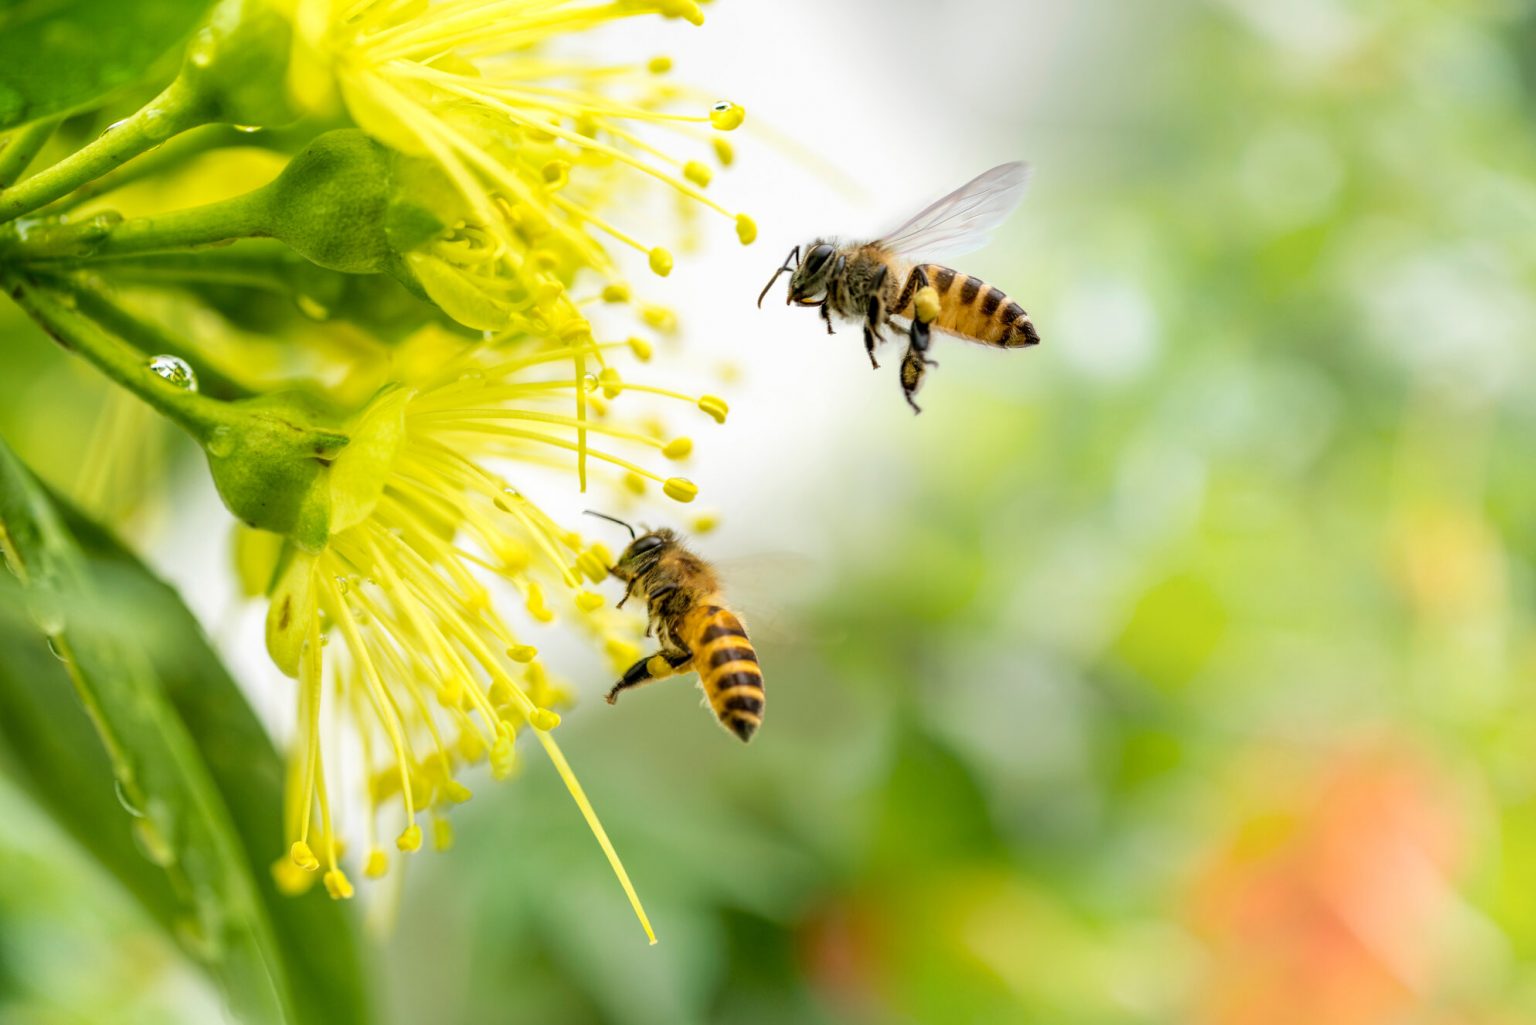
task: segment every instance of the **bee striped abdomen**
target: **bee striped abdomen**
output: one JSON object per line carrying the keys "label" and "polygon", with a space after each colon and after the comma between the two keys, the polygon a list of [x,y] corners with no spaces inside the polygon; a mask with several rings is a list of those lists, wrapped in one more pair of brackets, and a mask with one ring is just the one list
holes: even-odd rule
{"label": "bee striped abdomen", "polygon": [[693,662],[711,707],[723,725],[743,741],[749,741],[762,722],[765,698],[762,672],[754,649],[739,618],[729,610],[717,604],[705,604],[692,619],[689,641]]}
{"label": "bee striped abdomen", "polygon": [[[1003,347],[1021,347],[1038,344],[1039,335],[1024,309],[998,289],[974,277],[960,274],[949,268],[929,263],[922,268],[940,297],[940,314],[932,323],[933,328],[981,343]],[[913,315],[911,296],[907,296],[899,315],[909,317]]]}

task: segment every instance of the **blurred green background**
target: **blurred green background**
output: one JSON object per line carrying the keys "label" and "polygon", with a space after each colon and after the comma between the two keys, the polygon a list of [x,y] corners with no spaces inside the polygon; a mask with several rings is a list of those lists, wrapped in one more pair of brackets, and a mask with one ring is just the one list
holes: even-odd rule
{"label": "blurred green background", "polygon": [[[648,949],[557,780],[537,758],[515,786],[484,786],[457,817],[455,850],[415,860],[401,890],[373,902],[367,958],[388,1020],[403,1023],[1115,1023],[1500,1025],[1536,1020],[1536,579],[1536,407],[1529,400],[1536,343],[1536,10],[1526,2],[1265,4],[1170,3],[1121,21],[1111,7],[1064,36],[1058,62],[1113,73],[1095,125],[1055,132],[1050,94],[1016,128],[1049,136],[1023,242],[1003,235],[975,269],[1020,294],[1047,342],[1013,364],[958,355],[928,382],[932,410],[898,443],[811,453],[802,487],[879,493],[878,507],[832,501],[814,531],[830,541],[832,586],[779,619],[761,645],[772,697],[769,725],[749,749],[721,740],[688,687],[658,688],[615,715],[589,700],[561,734],[646,900],[663,942]],[[14,792],[0,785],[0,1022],[214,1021],[217,999],[125,898]],[[77,465],[104,388],[3,312],[7,366],[38,365],[42,387],[13,372],[0,382],[0,432],[66,490],[82,487]],[[162,464],[202,472],[175,443],[147,433],[142,464],[82,498],[132,538],[148,519],[129,486]],[[860,384],[899,408],[894,380]]]}

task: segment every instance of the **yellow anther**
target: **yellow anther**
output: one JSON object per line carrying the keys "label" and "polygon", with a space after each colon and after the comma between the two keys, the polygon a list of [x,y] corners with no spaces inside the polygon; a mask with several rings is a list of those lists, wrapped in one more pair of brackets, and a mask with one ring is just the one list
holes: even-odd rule
{"label": "yellow anther", "polygon": [[502,732],[492,746],[490,759],[493,778],[500,780],[506,778],[514,771],[516,759],[513,737]]}
{"label": "yellow anther", "polygon": [[640,309],[642,320],[649,326],[664,333],[671,333],[677,331],[678,323],[676,315],[672,310],[665,307],[654,305],[645,305]]}
{"label": "yellow anther", "polygon": [[515,576],[525,571],[531,563],[531,553],[527,546],[515,539],[502,535],[497,535],[492,542],[493,551],[502,564],[503,574],[511,576]]}
{"label": "yellow anther", "polygon": [[592,333],[591,324],[585,318],[573,317],[558,329],[557,334],[561,341],[567,344],[577,344],[591,339]]}
{"label": "yellow anther", "polygon": [[667,56],[658,56],[653,58],[648,62],[647,67],[648,71],[653,74],[664,74],[671,70],[673,65],[672,59]]}
{"label": "yellow anther", "polygon": [[704,14],[695,0],[663,0],[659,6],[660,13],[669,18],[681,18],[695,25],[702,25],[704,21]]}
{"label": "yellow anther", "polygon": [[289,855],[293,864],[307,872],[311,872],[318,868],[319,861],[307,843],[301,839],[291,845]]}
{"label": "yellow anther", "polygon": [[298,896],[307,891],[312,884],[314,878],[312,874],[296,865],[289,857],[280,857],[273,863],[271,870],[274,882],[279,892],[286,896]]}
{"label": "yellow anther", "polygon": [[665,277],[669,275],[673,267],[673,255],[663,247],[655,247],[649,251],[649,265],[651,270],[659,276]]}
{"label": "yellow anther", "polygon": [[610,550],[600,542],[596,542],[577,557],[576,569],[594,583],[600,583],[605,580],[614,561]]}
{"label": "yellow anther", "polygon": [[507,654],[513,661],[525,664],[530,662],[538,655],[538,649],[530,645],[515,645],[507,649]]}
{"label": "yellow anther", "polygon": [[600,296],[605,303],[624,303],[630,301],[631,295],[629,286],[621,282],[616,282],[605,285]]}
{"label": "yellow anther", "polygon": [[422,833],[419,824],[412,823],[397,837],[396,844],[398,849],[403,852],[414,852],[420,849],[422,842]]}
{"label": "yellow anther", "polygon": [[563,283],[551,277],[543,277],[533,290],[534,299],[541,307],[547,307],[553,304],[563,296],[565,291]]}
{"label": "yellow anther", "polygon": [[693,519],[692,528],[695,533],[704,534],[711,532],[720,525],[720,517],[717,512],[709,511],[700,514]]}
{"label": "yellow anther", "polygon": [[450,779],[444,785],[444,796],[447,801],[456,804],[461,804],[470,800],[473,792],[459,781]]}
{"label": "yellow anther", "polygon": [[461,756],[466,763],[473,764],[477,763],[485,757],[486,751],[486,744],[478,731],[472,728],[464,728],[458,736],[457,746]]}
{"label": "yellow anther", "polygon": [[627,668],[639,657],[641,651],[639,647],[617,636],[609,636],[604,643],[605,652],[616,665]]}
{"label": "yellow anther", "polygon": [[683,170],[684,177],[701,187],[708,187],[713,175],[713,171],[708,165],[696,160],[690,160],[684,165]]}
{"label": "yellow anther", "polygon": [[730,142],[722,138],[716,137],[712,141],[716,157],[723,166],[729,166],[733,164],[735,158],[734,149]]}
{"label": "yellow anther", "polygon": [[568,184],[571,167],[570,163],[564,160],[555,159],[549,161],[542,166],[541,173],[544,180],[551,188],[559,189]]}
{"label": "yellow anther", "polygon": [[529,614],[539,621],[549,623],[555,618],[553,612],[547,608],[541,586],[536,582],[529,582],[525,606]]}
{"label": "yellow anther", "polygon": [[698,493],[698,488],[694,483],[683,478],[670,478],[663,484],[663,491],[669,497],[681,503],[692,502]]}
{"label": "yellow anther", "polygon": [[639,474],[632,472],[624,474],[623,483],[628,490],[636,495],[644,495],[647,489],[647,479]]}
{"label": "yellow anther", "polygon": [[722,100],[715,103],[711,108],[709,114],[710,123],[715,129],[723,131],[733,131],[743,123],[745,114],[744,108],[738,104],[727,100]]}
{"label": "yellow anther", "polygon": [[939,294],[935,286],[929,285],[918,290],[914,297],[915,312],[919,320],[924,323],[930,323],[938,317],[941,307]]}
{"label": "yellow anther", "polygon": [[545,732],[553,730],[560,725],[561,717],[555,711],[545,708],[536,708],[529,717],[530,724],[535,728]]}
{"label": "yellow anther", "polygon": [[727,403],[720,397],[709,395],[704,395],[697,401],[698,408],[712,417],[718,423],[724,424],[729,411]]}
{"label": "yellow anther", "polygon": [[374,848],[367,857],[364,868],[364,874],[367,878],[374,879],[382,878],[387,872],[389,861],[386,852],[378,848]]}
{"label": "yellow anther", "polygon": [[662,452],[666,458],[676,460],[685,458],[692,453],[693,443],[689,437],[679,437],[670,441],[663,447]]}
{"label": "yellow anther", "polygon": [[758,230],[754,220],[745,213],[736,215],[736,229],[740,242],[744,245],[749,245],[756,239]]}
{"label": "yellow anther", "polygon": [[623,381],[618,371],[612,367],[605,367],[599,375],[598,380],[605,396],[610,399],[616,398],[621,392],[623,387]]}
{"label": "yellow anther", "polygon": [[324,874],[323,879],[324,884],[331,898],[335,900],[341,900],[350,899],[354,894],[354,890],[350,882],[340,869],[331,869]]}
{"label": "yellow anther", "polygon": [[627,343],[630,349],[637,359],[642,362],[648,362],[652,357],[654,349],[651,343],[644,339],[637,337],[630,337]]}
{"label": "yellow anther", "polygon": [[582,612],[591,612],[604,606],[605,600],[602,595],[591,591],[583,591],[576,594],[575,603]]}

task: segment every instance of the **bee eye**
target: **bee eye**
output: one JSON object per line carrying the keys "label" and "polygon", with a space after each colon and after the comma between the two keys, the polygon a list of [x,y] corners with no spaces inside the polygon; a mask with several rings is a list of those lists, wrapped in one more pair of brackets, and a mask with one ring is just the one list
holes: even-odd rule
{"label": "bee eye", "polygon": [[652,534],[643,536],[634,542],[629,549],[629,555],[633,556],[643,554],[659,547],[663,544],[663,539],[656,535]]}
{"label": "bee eye", "polygon": [[826,244],[820,244],[812,247],[807,254],[805,262],[806,273],[812,275],[817,274],[826,264],[833,254],[833,247]]}

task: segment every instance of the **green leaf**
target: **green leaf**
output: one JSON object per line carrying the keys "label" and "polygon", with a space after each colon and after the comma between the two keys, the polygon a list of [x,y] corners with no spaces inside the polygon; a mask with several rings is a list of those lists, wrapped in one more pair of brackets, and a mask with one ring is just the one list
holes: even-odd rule
{"label": "green leaf", "polygon": [[344,908],[315,888],[299,899],[281,896],[268,869],[282,853],[282,761],[180,599],[102,530],[54,499],[0,442],[0,535],[15,576],[0,579],[0,762],[216,979],[237,1016],[251,1022],[329,1023],[369,1021],[354,929]]}
{"label": "green leaf", "polygon": [[207,0],[54,0],[42,3],[25,0],[0,0],[0,130],[85,106],[116,89],[145,79],[155,63],[188,38],[210,5]]}

